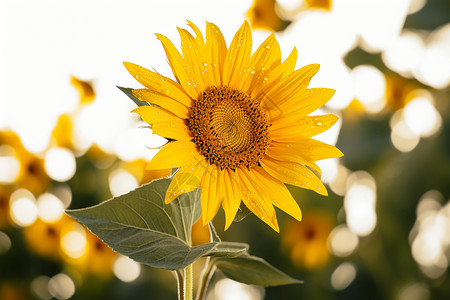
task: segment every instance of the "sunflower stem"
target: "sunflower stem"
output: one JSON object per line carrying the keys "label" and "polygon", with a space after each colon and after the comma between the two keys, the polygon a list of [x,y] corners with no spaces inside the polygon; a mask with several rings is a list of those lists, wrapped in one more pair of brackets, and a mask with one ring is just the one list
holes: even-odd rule
{"label": "sunflower stem", "polygon": [[193,300],[193,265],[191,264],[184,269],[184,284],[183,289],[184,287],[184,294],[183,292],[184,297],[183,300]]}
{"label": "sunflower stem", "polygon": [[197,295],[196,300],[203,300],[206,298],[206,294],[208,286],[213,274],[214,274],[215,268],[214,262],[210,257],[206,257],[205,265],[202,272],[201,279],[198,290],[198,294]]}
{"label": "sunflower stem", "polygon": [[181,270],[176,270],[173,272],[175,272],[177,280],[178,296],[178,300],[184,300],[184,280],[183,271]]}

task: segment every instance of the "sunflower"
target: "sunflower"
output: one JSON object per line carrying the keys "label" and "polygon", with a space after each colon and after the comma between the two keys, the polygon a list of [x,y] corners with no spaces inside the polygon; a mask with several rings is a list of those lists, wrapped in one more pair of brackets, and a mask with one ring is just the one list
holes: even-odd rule
{"label": "sunflower", "polygon": [[334,90],[322,88],[306,89],[310,81],[319,68],[318,64],[309,65],[295,71],[297,52],[295,47],[285,61],[281,63],[280,47],[272,33],[252,55],[252,38],[250,26],[245,21],[236,34],[228,48],[219,28],[215,25],[207,22],[205,40],[200,30],[191,21],[187,22],[195,33],[195,37],[185,29],[178,29],[181,39],[181,55],[167,36],[156,34],[163,46],[176,81],[131,63],[125,62],[125,67],[145,88],[132,90],[135,97],[150,104],[135,109],[142,119],[151,125],[153,132],[170,140],[147,165],[147,169],[178,168],[166,193],[165,202],[169,203],[180,195],[201,186],[202,224],[207,224],[216,215],[221,205],[225,212],[225,230],[230,226],[242,202],[259,218],[275,230],[279,231],[274,205],[298,220],[302,218],[301,210],[284,183],[312,190],[322,195],[327,195],[327,191],[315,173],[321,173],[315,161],[327,158],[341,157],[342,153],[335,147],[310,138],[330,128],[338,120],[335,115],[307,116],[326,103],[334,95]]}

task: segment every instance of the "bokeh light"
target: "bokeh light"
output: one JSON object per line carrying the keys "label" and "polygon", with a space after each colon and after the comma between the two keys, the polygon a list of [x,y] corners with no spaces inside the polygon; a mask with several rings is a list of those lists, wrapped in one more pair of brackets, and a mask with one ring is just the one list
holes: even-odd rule
{"label": "bokeh light", "polygon": [[374,230],[377,221],[377,217],[375,209],[376,205],[376,185],[372,176],[368,173],[364,171],[353,172],[347,181],[348,187],[344,200],[344,206],[346,214],[346,218],[349,229],[354,233],[360,236],[367,236]]}
{"label": "bokeh light", "polygon": [[73,281],[68,275],[63,273],[59,273],[51,278],[48,282],[48,290],[52,296],[58,299],[63,300],[71,298],[75,292],[75,285]]}
{"label": "bokeh light", "polygon": [[130,173],[120,168],[115,170],[110,174],[109,179],[109,184],[110,190],[113,196],[118,196],[128,192],[134,189],[139,186],[138,185],[137,179]]}
{"label": "bokeh light", "polygon": [[10,214],[12,219],[16,225],[23,227],[28,226],[34,223],[38,216],[38,211],[35,198],[33,194],[27,190],[23,189],[19,189],[14,192],[11,196],[10,201]]}
{"label": "bokeh light", "polygon": [[6,233],[0,231],[0,255],[1,255],[7,252],[11,247],[12,243],[11,244],[11,240],[9,237]]}
{"label": "bokeh light", "polygon": [[64,206],[60,199],[54,195],[49,193],[44,193],[38,197],[37,202],[38,214],[41,219],[47,222],[54,222],[60,219],[64,212]]}
{"label": "bokeh light", "polygon": [[50,279],[48,276],[42,275],[33,279],[30,286],[31,291],[34,296],[39,299],[44,300],[48,300],[52,298],[52,294],[50,294],[49,289],[49,283]]}
{"label": "bokeh light", "polygon": [[342,290],[348,287],[352,282],[355,279],[357,271],[356,267],[353,263],[349,262],[344,262],[337,267],[332,274],[330,279],[331,285],[335,290]]}
{"label": "bokeh light", "polygon": [[15,182],[18,177],[20,173],[20,163],[15,154],[15,150],[11,146],[7,145],[0,145],[0,184],[9,184]]}
{"label": "bokeh light", "polygon": [[375,113],[379,112],[384,108],[386,100],[384,96],[386,88],[386,80],[382,72],[376,68],[370,65],[359,65],[352,70],[351,75],[354,82],[355,91],[354,91],[356,99],[360,101],[368,112]]}
{"label": "bokeh light", "polygon": [[60,182],[64,182],[72,178],[76,171],[76,163],[74,154],[70,150],[63,148],[59,148],[55,147],[48,151],[45,157],[45,168],[48,175],[53,179]]}
{"label": "bokeh light", "polygon": [[123,256],[118,256],[114,262],[113,267],[113,271],[115,276],[119,279],[124,282],[131,282],[137,279],[141,273],[141,268],[140,264],[134,261],[127,257]]}
{"label": "bokeh light", "polygon": [[421,137],[427,137],[432,135],[437,132],[442,122],[441,117],[429,99],[425,97],[417,97],[410,101],[403,110],[403,114],[404,118],[406,124],[412,132],[414,134]]}
{"label": "bokeh light", "polygon": [[331,232],[328,240],[328,244],[331,252],[335,255],[341,257],[349,256],[355,251],[359,244],[359,239],[357,235],[348,229],[347,225],[340,225],[336,227]]}
{"label": "bokeh light", "polygon": [[63,234],[61,241],[61,247],[65,254],[67,254],[70,258],[77,259],[81,258],[85,254],[86,250],[87,241],[86,240],[86,234],[85,230],[81,225],[77,223],[73,223],[67,231],[67,232]]}
{"label": "bokeh light", "polygon": [[214,288],[214,292],[209,294],[211,295],[206,299],[209,300],[215,299],[219,300],[232,300],[236,299],[249,300],[262,300],[264,297],[264,289],[261,287],[246,285],[232,280],[227,278],[219,279]]}

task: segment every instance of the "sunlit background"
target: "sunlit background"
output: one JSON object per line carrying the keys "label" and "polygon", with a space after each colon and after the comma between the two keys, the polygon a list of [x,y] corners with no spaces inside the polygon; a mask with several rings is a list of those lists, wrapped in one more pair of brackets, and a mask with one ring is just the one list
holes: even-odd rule
{"label": "sunlit background", "polygon": [[[64,209],[86,207],[124,193],[155,178],[169,175],[169,170],[144,171],[146,163],[166,141],[152,133],[136,115],[130,114],[135,105],[115,86],[140,87],[122,66],[122,61],[130,61],[171,77],[171,72],[162,48],[153,33],[162,33],[179,44],[176,27],[186,27],[187,18],[203,29],[206,21],[217,23],[228,43],[245,18],[253,28],[254,49],[274,30],[285,58],[295,45],[300,53],[297,68],[310,63],[320,63],[321,68],[309,86],[335,88],[336,92],[332,100],[315,114],[333,113],[341,117],[337,124],[317,138],[338,146],[345,154],[344,158],[319,161],[330,197],[325,197],[293,187],[289,188],[303,209],[304,219],[301,224],[279,211],[281,234],[276,234],[252,215],[223,233],[223,212],[213,221],[223,239],[250,243],[251,253],[262,257],[288,274],[305,282],[301,285],[266,288],[239,284],[218,273],[214,275],[207,300],[314,299],[384,299],[409,300],[450,299],[450,215],[450,2],[445,0],[313,0],[96,1],[0,0],[0,300],[40,299],[176,299],[175,278],[170,272],[150,268],[116,254],[82,226],[64,214]],[[204,241],[204,231],[197,225],[194,240]],[[195,268],[200,271],[201,261]]]}

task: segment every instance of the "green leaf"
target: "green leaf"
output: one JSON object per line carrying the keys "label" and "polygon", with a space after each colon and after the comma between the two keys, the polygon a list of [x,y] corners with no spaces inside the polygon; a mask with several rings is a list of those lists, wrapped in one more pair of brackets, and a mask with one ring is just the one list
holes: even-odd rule
{"label": "green leaf", "polygon": [[134,102],[139,106],[150,105],[147,102],[139,100],[139,99],[134,96],[132,92],[134,90],[130,88],[128,88],[117,86],[117,88],[118,88],[124,93]]}
{"label": "green leaf", "polygon": [[88,208],[68,211],[67,213],[82,223],[114,250],[119,253],[128,256],[138,262],[154,267],[172,270],[185,268],[200,257],[208,253],[216,247],[217,243],[210,243],[193,247],[191,245],[191,227],[199,218],[201,214],[200,195],[200,189],[181,195],[169,204],[164,203],[165,193],[172,179],[164,178],[140,187],[135,190],[92,207]]}
{"label": "green leaf", "polygon": [[244,255],[236,258],[220,258],[215,261],[215,265],[227,276],[231,279],[243,283],[264,286],[272,286],[303,283],[289,276],[271,265],[261,258]]}

